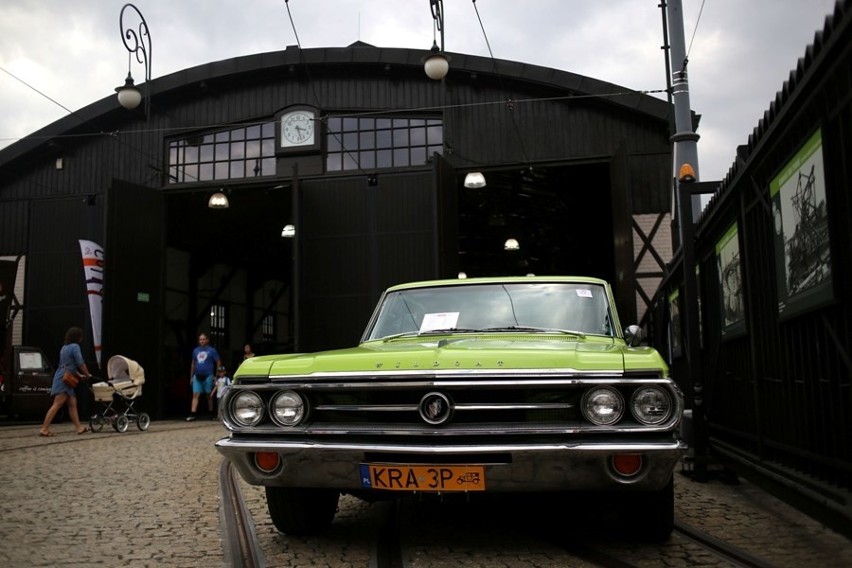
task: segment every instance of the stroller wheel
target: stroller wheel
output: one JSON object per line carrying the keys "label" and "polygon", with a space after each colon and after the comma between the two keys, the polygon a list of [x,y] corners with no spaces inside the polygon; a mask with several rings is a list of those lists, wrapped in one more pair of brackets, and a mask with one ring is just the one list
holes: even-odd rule
{"label": "stroller wheel", "polygon": [[142,431],[147,431],[150,425],[151,420],[149,415],[144,412],[138,415],[137,420],[137,424],[138,428]]}
{"label": "stroller wheel", "polygon": [[118,432],[123,433],[127,431],[129,424],[129,418],[125,415],[121,415],[116,418],[115,424],[115,428]]}
{"label": "stroller wheel", "polygon": [[101,432],[104,425],[104,421],[102,417],[98,414],[91,416],[89,423],[92,432]]}

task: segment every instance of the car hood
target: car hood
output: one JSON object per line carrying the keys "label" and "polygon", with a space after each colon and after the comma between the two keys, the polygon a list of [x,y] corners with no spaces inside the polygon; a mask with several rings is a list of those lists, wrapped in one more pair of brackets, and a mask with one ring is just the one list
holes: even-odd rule
{"label": "car hood", "polygon": [[574,336],[524,336],[513,335],[497,337],[469,336],[447,336],[386,341],[370,341],[353,348],[303,354],[293,354],[253,358],[244,362],[237,376],[258,375],[276,376],[321,374],[344,372],[348,374],[362,372],[369,374],[420,371],[426,373],[434,372],[484,370],[552,370],[603,373],[624,372],[625,366],[632,370],[651,370],[667,374],[666,365],[654,349],[643,347],[629,347],[620,339],[596,337],[581,339]]}

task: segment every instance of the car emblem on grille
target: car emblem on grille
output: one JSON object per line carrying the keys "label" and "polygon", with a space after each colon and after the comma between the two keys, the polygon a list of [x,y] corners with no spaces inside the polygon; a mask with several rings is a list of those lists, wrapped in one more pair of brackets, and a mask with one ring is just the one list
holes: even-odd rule
{"label": "car emblem on grille", "polygon": [[435,425],[442,424],[448,421],[452,414],[452,404],[447,396],[438,392],[432,392],[423,396],[420,402],[419,407],[420,416],[425,422]]}

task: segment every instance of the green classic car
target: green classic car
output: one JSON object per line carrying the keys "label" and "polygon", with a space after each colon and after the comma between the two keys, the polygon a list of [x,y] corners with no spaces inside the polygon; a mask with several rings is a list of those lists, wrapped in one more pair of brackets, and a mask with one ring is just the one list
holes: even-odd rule
{"label": "green classic car", "polygon": [[289,354],[251,358],[241,365],[223,405],[223,420],[230,434],[215,444],[248,483],[265,486],[270,517],[280,532],[303,535],[327,528],[333,521],[340,494],[350,494],[369,501],[385,498],[461,494],[467,497],[525,492],[607,494],[632,514],[638,528],[647,538],[667,539],[673,524],[673,470],[686,448],[678,435],[684,400],[663,359],[653,348],[635,345],[640,330],[634,325],[622,333],[609,283],[596,278],[531,276],[418,282],[390,287],[382,296],[358,347],[308,354]]}

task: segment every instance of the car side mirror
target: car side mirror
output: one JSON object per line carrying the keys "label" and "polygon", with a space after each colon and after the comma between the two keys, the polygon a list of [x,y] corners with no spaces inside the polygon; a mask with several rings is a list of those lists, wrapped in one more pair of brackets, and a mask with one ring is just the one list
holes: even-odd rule
{"label": "car side mirror", "polygon": [[640,326],[633,324],[635,325],[629,325],[624,331],[624,335],[625,339],[629,346],[634,347],[640,345],[645,338],[644,332]]}

